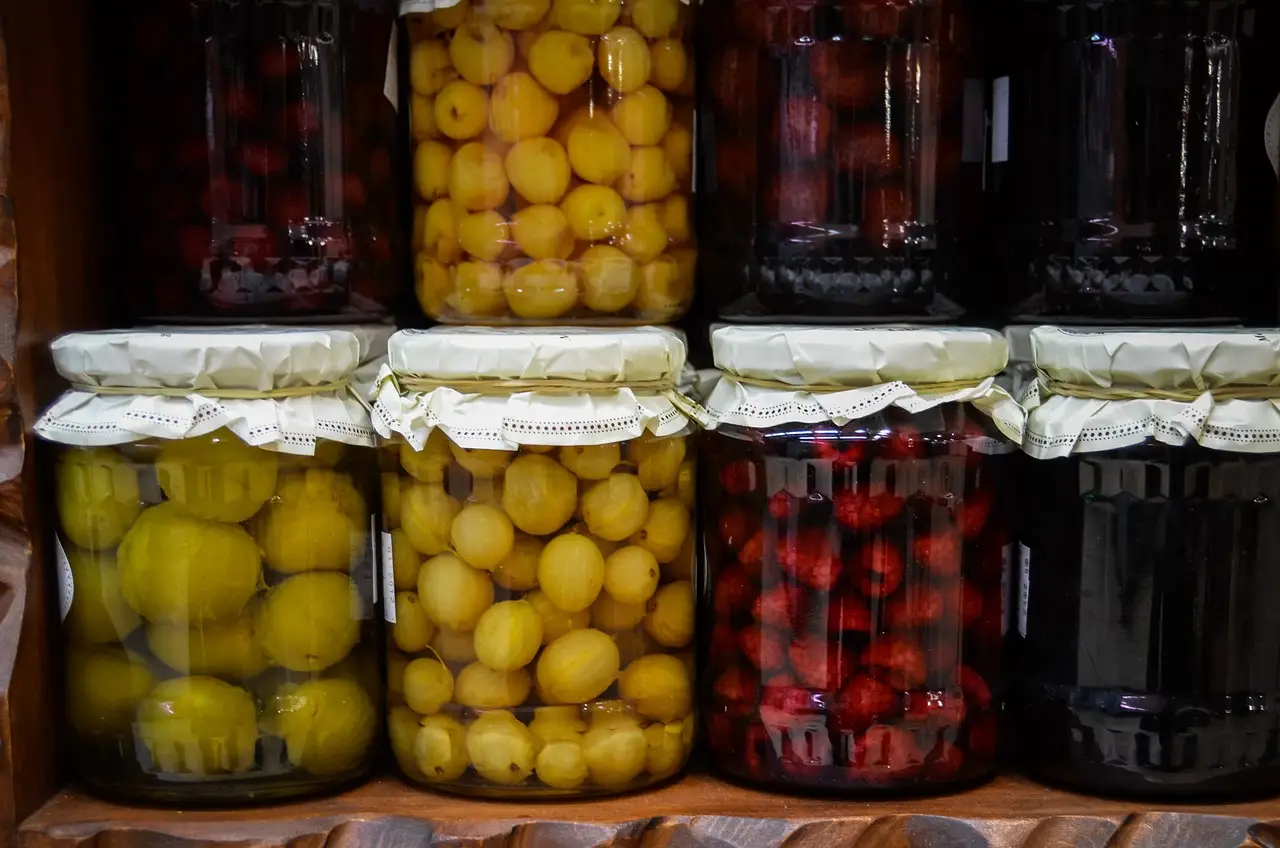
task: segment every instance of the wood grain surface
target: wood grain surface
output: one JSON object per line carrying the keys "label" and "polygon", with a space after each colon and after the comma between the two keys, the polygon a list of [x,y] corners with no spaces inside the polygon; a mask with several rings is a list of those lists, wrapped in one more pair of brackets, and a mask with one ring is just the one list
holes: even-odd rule
{"label": "wood grain surface", "polygon": [[1149,807],[1131,802],[1095,799],[1046,788],[1017,777],[1002,777],[967,792],[942,797],[881,800],[840,800],[777,795],[733,785],[708,775],[694,774],[654,791],[598,801],[547,803],[512,803],[461,798],[414,789],[388,776],[336,797],[303,803],[234,811],[179,811],[133,808],[95,800],[74,789],[61,793],[23,825],[19,840],[23,848],[150,848],[173,846],[257,848],[404,848],[439,845],[484,848],[693,848],[1016,848],[1075,846],[1118,848],[1242,848],[1246,846],[1280,846],[1280,801],[1208,806]]}

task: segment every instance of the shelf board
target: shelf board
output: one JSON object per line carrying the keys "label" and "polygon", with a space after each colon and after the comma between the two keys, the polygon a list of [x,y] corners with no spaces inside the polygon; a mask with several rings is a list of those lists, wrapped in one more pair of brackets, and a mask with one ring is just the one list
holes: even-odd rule
{"label": "shelf board", "polygon": [[98,800],[73,787],[60,792],[21,826],[21,848],[193,846],[272,846],[356,848],[440,845],[537,848],[709,846],[716,848],[898,848],[996,848],[1068,846],[1131,848],[1256,848],[1280,843],[1280,800],[1225,805],[1161,806],[1086,797],[1044,787],[1017,776],[1003,776],[970,791],[940,797],[858,801],[772,794],[731,784],[710,775],[695,773],[657,790],[595,801],[504,802],[462,798],[419,790],[388,776],[337,796],[307,802],[229,811],[182,811],[124,806]]}

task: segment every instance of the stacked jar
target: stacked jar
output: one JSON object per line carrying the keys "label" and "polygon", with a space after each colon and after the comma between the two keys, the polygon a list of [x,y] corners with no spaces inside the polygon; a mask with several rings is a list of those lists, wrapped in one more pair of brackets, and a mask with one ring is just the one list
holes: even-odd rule
{"label": "stacked jar", "polygon": [[388,313],[393,307],[405,250],[398,210],[395,81],[394,0],[194,0],[188,3],[137,3],[101,9],[98,25],[110,43],[127,45],[107,65],[118,169],[112,173],[119,202],[113,271],[121,277],[131,318],[230,321],[368,316]]}
{"label": "stacked jar", "polygon": [[693,153],[693,101],[692,14],[686,0],[406,0],[400,6],[407,19],[415,211],[412,240],[418,301],[429,318],[452,323],[665,323],[682,317],[691,302],[696,258],[691,220]]}
{"label": "stacked jar", "polygon": [[940,789],[980,778],[992,771],[997,745],[1006,596],[1011,564],[1011,469],[1022,428],[1022,410],[992,379],[1006,364],[1005,340],[990,331],[962,329],[756,327],[720,327],[711,337],[717,365],[724,374],[706,403],[714,431],[705,438],[703,495],[709,582],[702,609],[710,626],[708,662],[700,701],[708,729],[712,764],[737,778],[782,788],[845,791]]}
{"label": "stacked jar", "polygon": [[362,342],[348,330],[116,331],[67,335],[52,343],[53,362],[72,387],[36,422],[36,434],[58,446],[54,464],[55,550],[66,653],[66,717],[76,774],[96,791],[127,799],[179,803],[242,803],[332,790],[365,776],[376,758],[382,718],[374,619],[376,559],[372,536],[376,486],[374,439],[368,412],[348,386],[359,364]]}
{"label": "stacked jar", "polygon": [[1017,614],[1018,684],[1011,699],[1026,765],[1035,775],[1088,791],[1202,800],[1274,793],[1280,788],[1275,705],[1280,697],[1280,631],[1273,603],[1280,586],[1280,531],[1275,516],[1280,501],[1280,415],[1277,411],[1280,336],[1275,332],[1203,331],[1088,332],[1041,326],[1030,335],[1039,378],[1028,400],[1026,482],[1020,533],[1021,591]]}
{"label": "stacked jar", "polygon": [[451,792],[509,797],[610,793],[639,788],[679,773],[694,743],[695,472],[690,405],[674,388],[686,355],[679,335],[656,327],[619,330],[437,328],[396,333],[374,402],[375,423],[388,442],[382,450],[384,609],[387,621],[389,728],[395,758],[408,779]]}

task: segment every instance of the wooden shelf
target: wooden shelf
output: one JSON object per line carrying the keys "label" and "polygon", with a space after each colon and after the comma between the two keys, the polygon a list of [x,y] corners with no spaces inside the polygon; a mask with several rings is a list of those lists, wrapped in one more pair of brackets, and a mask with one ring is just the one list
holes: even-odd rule
{"label": "wooden shelf", "polygon": [[772,794],[748,789],[697,773],[655,791],[596,801],[517,803],[465,799],[416,789],[387,776],[335,797],[302,803],[233,811],[178,811],[123,806],[100,801],[72,788],[59,793],[22,825],[19,837],[21,848],[219,846],[361,848],[435,845],[546,848],[710,846],[717,848],[899,848],[991,848],[1081,846],[1120,848],[1230,848],[1275,845],[1280,837],[1280,800],[1212,806],[1155,806],[1086,797],[1046,788],[1016,776],[1004,776],[970,791],[941,797],[863,801],[820,799]]}

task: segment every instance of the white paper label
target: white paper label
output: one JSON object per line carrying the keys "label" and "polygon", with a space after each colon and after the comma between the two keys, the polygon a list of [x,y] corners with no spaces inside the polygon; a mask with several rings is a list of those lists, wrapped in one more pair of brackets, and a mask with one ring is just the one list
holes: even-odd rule
{"label": "white paper label", "polygon": [[1010,153],[1009,131],[1010,127],[1010,77],[1002,77],[996,79],[993,84],[992,125],[992,162],[997,163],[1008,162]]}
{"label": "white paper label", "polygon": [[1011,542],[1003,548],[1003,557],[1001,577],[1001,633],[1002,637],[1007,633],[1009,613],[1011,606],[1010,592],[1012,591],[1012,574],[1013,562],[1015,554],[1014,546]]}
{"label": "white paper label", "polygon": [[60,540],[55,535],[55,556],[57,571],[60,614],[61,620],[66,621],[74,597],[74,581],[73,576],[67,555]]}
{"label": "white paper label", "polygon": [[398,112],[400,108],[399,81],[398,38],[397,24],[393,23],[388,51],[386,71],[384,81],[384,95],[392,105],[394,110]]}
{"label": "white paper label", "polygon": [[396,592],[394,575],[393,542],[392,534],[388,532],[382,532],[381,538],[382,595],[384,610],[384,620],[389,623],[396,623],[395,596]]}
{"label": "white paper label", "polygon": [[1020,568],[1019,591],[1018,620],[1018,630],[1021,636],[1026,637],[1029,603],[1029,591],[1031,556],[1030,548],[1020,543]]}

